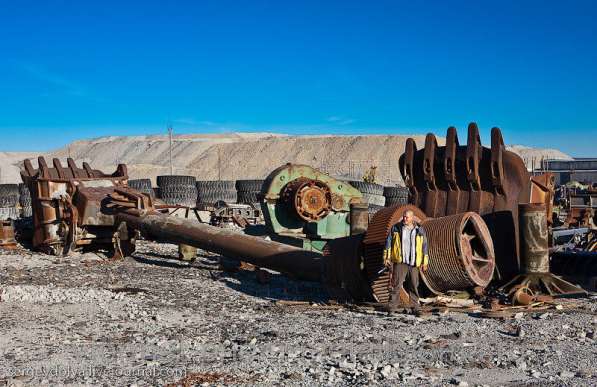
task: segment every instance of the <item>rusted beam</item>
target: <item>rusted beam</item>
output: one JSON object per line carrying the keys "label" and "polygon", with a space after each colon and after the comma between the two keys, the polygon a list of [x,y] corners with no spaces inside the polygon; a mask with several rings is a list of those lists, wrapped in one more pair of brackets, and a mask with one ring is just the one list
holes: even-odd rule
{"label": "rusted beam", "polygon": [[321,275],[322,255],[280,243],[196,222],[191,220],[154,213],[139,216],[120,212],[117,216],[117,222],[125,222],[127,226],[138,230],[151,239],[178,244],[185,244],[253,264],[257,266],[271,269],[291,276],[298,279],[312,281],[321,281]]}

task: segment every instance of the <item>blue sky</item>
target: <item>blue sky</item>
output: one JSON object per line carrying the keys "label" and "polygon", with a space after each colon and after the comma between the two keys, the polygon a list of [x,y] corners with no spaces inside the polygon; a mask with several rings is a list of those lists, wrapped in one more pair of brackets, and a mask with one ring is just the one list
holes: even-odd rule
{"label": "blue sky", "polygon": [[443,135],[447,126],[456,125],[464,138],[467,122],[478,121],[486,142],[491,126],[501,126],[507,143],[554,147],[577,156],[597,156],[597,1],[359,1],[219,1],[157,2],[3,1],[0,16],[0,135],[0,151],[53,149],[75,139],[112,135],[153,134],[163,132],[169,120],[177,133],[237,131],[271,131],[295,134],[399,134],[433,132]]}

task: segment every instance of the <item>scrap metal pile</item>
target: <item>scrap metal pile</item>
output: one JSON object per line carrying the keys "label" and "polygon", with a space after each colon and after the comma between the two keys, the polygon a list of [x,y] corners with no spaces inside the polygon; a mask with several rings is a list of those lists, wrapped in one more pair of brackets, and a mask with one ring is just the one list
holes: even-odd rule
{"label": "scrap metal pile", "polygon": [[53,167],[49,167],[43,157],[38,157],[38,169],[34,168],[30,160],[24,160],[24,169],[21,174],[24,183],[31,193],[33,213],[33,247],[48,254],[57,255],[65,255],[72,251],[83,249],[107,250],[115,257],[122,257],[134,252],[136,234],[127,232],[125,225],[116,224],[115,214],[106,203],[106,197],[125,184],[128,178],[126,165],[120,163],[115,172],[109,175],[91,168],[88,163],[83,163],[83,168],[79,168],[71,157],[67,161],[68,167],[63,167],[58,159],[53,159]]}
{"label": "scrap metal pile", "polygon": [[555,215],[562,228],[575,227],[588,227],[593,229],[597,228],[597,186],[591,185],[583,185],[575,182],[558,187],[556,194],[555,201],[557,211]]}
{"label": "scrap metal pile", "polygon": [[[63,255],[79,249],[104,249],[114,258],[133,254],[137,237],[196,247],[290,275],[294,278],[323,282],[335,299],[384,303],[390,298],[390,275],[382,258],[386,239],[392,226],[400,221],[405,210],[412,210],[427,232],[430,258],[429,270],[421,273],[426,288],[433,294],[474,289],[478,292],[490,285],[504,285],[502,291],[511,295],[526,289],[535,294],[583,294],[583,290],[551,274],[549,267],[548,242],[554,189],[552,175],[531,177],[519,156],[506,150],[499,128],[491,129],[491,148],[482,147],[477,125],[470,124],[467,145],[460,145],[455,128],[449,127],[445,146],[438,146],[434,134],[427,135],[424,149],[417,150],[414,139],[408,139],[399,167],[408,190],[408,205],[401,204],[406,198],[403,189],[377,189],[364,193],[349,183],[334,178],[310,166],[287,164],[276,169],[263,181],[199,183],[192,177],[171,176],[158,178],[159,194],[168,204],[158,200],[150,181],[128,181],[126,165],[119,165],[114,173],[108,175],[85,164],[80,169],[70,158],[64,168],[56,158],[50,168],[40,156],[37,169],[26,159],[21,177],[31,193],[33,219],[33,247],[50,254]],[[371,218],[369,202],[386,193],[392,198],[390,207],[380,208]],[[216,200],[215,190],[225,190],[230,202],[240,198],[247,203],[234,204]],[[259,209],[265,222],[265,232],[259,234],[253,220]],[[214,226],[233,222],[245,229],[245,233]],[[182,208],[186,216],[179,217],[169,214]],[[200,211],[208,211],[209,217],[202,218]],[[196,213],[196,219],[190,219],[189,212]]]}

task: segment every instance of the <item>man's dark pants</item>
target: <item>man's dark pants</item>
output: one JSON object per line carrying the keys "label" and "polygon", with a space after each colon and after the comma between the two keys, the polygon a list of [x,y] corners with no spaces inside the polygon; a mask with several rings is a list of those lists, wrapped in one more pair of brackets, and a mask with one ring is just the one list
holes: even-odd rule
{"label": "man's dark pants", "polygon": [[393,286],[391,302],[395,304],[399,303],[400,288],[403,287],[408,294],[412,307],[418,308],[419,302],[419,295],[418,291],[419,279],[419,268],[411,266],[404,263],[394,263],[393,270]]}

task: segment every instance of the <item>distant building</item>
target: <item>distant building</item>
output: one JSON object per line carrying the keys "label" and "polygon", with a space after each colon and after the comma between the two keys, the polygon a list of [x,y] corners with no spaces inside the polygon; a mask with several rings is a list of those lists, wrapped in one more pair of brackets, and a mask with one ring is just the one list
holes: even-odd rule
{"label": "distant building", "polygon": [[572,160],[560,160],[554,159],[542,160],[540,168],[535,168],[534,172],[538,173],[545,172],[553,172],[555,176],[556,185],[562,185],[572,181],[591,183],[597,182],[597,158],[575,158]]}

